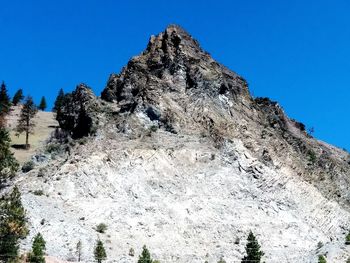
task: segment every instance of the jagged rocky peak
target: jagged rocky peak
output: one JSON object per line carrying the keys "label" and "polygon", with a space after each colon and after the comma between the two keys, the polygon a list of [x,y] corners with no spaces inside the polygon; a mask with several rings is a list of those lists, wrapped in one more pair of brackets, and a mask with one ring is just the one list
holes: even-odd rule
{"label": "jagged rocky peak", "polygon": [[145,53],[149,52],[154,54],[158,53],[162,55],[167,55],[172,58],[175,58],[177,55],[179,50],[185,51],[189,56],[198,56],[199,53],[205,57],[210,57],[208,53],[206,53],[201,49],[199,44],[197,40],[193,39],[190,34],[187,33],[184,29],[179,26],[175,25],[169,25],[165,31],[156,36],[152,35],[150,39]]}
{"label": "jagged rocky peak", "polygon": [[206,52],[201,49],[198,42],[194,39],[183,29],[176,25],[169,25],[165,31],[155,36],[151,36],[146,50],[141,54],[132,58],[120,74],[112,74],[109,79],[106,87],[103,91],[101,97],[105,100],[118,102],[124,111],[132,111],[142,102],[153,100],[157,100],[160,92],[183,94],[190,96],[202,94],[206,94],[212,97],[218,97],[218,95],[223,94],[233,98],[237,101],[244,99],[250,99],[246,81],[235,73],[229,70],[217,62]]}

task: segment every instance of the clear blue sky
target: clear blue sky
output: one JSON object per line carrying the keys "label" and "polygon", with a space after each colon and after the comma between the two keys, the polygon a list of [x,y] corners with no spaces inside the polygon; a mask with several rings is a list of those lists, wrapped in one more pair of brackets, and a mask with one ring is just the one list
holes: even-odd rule
{"label": "clear blue sky", "polygon": [[91,86],[98,95],[103,89],[110,73],[118,73],[131,57],[140,53],[146,46],[150,35],[159,33],[170,23],[179,24],[192,34],[213,57],[248,80],[251,92],[256,96],[267,96],[279,102],[290,116],[315,129],[315,136],[333,144],[350,149],[349,132],[350,128],[348,103],[350,98],[350,1],[335,0],[331,1],[300,1],[260,0],[232,1],[194,1],[190,0],[164,1],[71,0],[49,1],[45,0],[19,1],[14,0],[8,1],[0,0],[0,80],[4,79],[12,95],[17,88],[23,88],[26,94],[30,93],[38,102],[42,94],[46,96],[51,106],[59,88],[70,91],[81,81]]}

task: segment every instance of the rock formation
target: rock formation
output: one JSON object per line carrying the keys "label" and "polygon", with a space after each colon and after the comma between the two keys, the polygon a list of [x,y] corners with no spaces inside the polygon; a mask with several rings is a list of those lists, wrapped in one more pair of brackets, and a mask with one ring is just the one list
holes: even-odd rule
{"label": "rock formation", "polygon": [[[345,235],[349,229],[349,153],[317,140],[307,133],[303,124],[288,118],[280,106],[266,98],[251,98],[246,80],[211,58],[188,33],[178,26],[171,25],[164,32],[150,38],[147,48],[142,54],[131,59],[120,74],[112,74],[99,99],[87,88],[81,85],[72,94],[60,124],[62,128],[71,131],[72,137],[81,139],[69,142],[70,153],[49,151],[49,161],[38,162],[35,169],[17,178],[16,182],[21,188],[24,202],[30,218],[31,235],[23,244],[23,249],[28,248],[31,237],[40,231],[47,241],[48,254],[63,259],[73,259],[75,243],[82,239],[84,263],[93,260],[92,247],[98,235],[105,243],[109,262],[135,262],[136,258],[128,255],[131,248],[138,254],[145,243],[149,247],[154,257],[163,262],[217,262],[222,256],[228,262],[238,262],[243,256],[246,236],[251,229],[260,241],[266,262],[316,262],[317,255],[326,254],[330,262],[345,262],[350,251],[344,244]],[[94,228],[100,222],[109,226],[105,234],[98,234]],[[41,197],[33,194],[38,188],[45,193]],[[38,173],[43,170],[47,172],[38,177]]]}

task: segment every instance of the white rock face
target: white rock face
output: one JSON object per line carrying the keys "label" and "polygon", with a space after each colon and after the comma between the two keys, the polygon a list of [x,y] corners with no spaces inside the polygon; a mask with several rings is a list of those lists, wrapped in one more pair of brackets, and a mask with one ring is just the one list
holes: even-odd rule
{"label": "white rock face", "polygon": [[[146,243],[153,257],[163,262],[216,262],[222,257],[228,262],[239,262],[244,254],[244,248],[249,229],[255,233],[265,253],[265,262],[317,262],[316,255],[326,253],[329,262],[345,262],[349,251],[344,244],[345,233],[349,226],[350,214],[335,202],[325,199],[316,188],[290,171],[268,167],[252,157],[239,140],[227,144],[220,150],[213,148],[206,138],[199,139],[195,137],[170,135],[160,131],[142,139],[131,140],[122,138],[109,140],[101,136],[84,145],[78,147],[68,159],[57,159],[49,169],[58,171],[42,178],[37,177],[37,169],[17,179],[23,194],[23,202],[28,212],[31,231],[30,235],[23,244],[23,249],[29,249],[31,238],[40,231],[47,242],[47,254],[63,260],[75,260],[75,244],[81,239],[83,246],[83,262],[93,262],[93,248],[97,237],[104,241],[108,256],[108,262],[136,262],[142,247]],[[93,230],[98,223],[104,223],[109,227],[104,235]],[[45,195],[37,196],[30,192],[43,189]],[[135,249],[135,257],[129,256],[130,248]],[[324,246],[318,250],[318,242],[322,242]]]}

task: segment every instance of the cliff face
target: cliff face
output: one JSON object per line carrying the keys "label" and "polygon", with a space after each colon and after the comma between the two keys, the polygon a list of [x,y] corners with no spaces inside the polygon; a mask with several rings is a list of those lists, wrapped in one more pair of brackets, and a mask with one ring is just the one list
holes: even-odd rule
{"label": "cliff face", "polygon": [[[307,134],[302,124],[288,118],[281,107],[268,99],[251,97],[245,80],[212,59],[189,34],[179,27],[172,25],[157,36],[152,36],[145,51],[131,60],[120,74],[112,74],[100,98],[95,97],[87,87],[79,86],[73,94],[71,108],[66,111],[66,116],[73,116],[73,127],[80,136],[90,134],[78,117],[82,110],[94,128],[94,136],[71,141],[63,147],[53,140],[48,146],[46,162],[37,162],[34,170],[19,176],[16,181],[22,189],[24,203],[30,217],[31,237],[40,231],[47,241],[48,253],[62,259],[74,258],[74,247],[80,238],[83,243],[83,261],[91,262],[94,242],[98,236],[106,243],[109,262],[136,262],[129,254],[130,247],[138,254],[145,243],[161,262],[217,262],[222,255],[228,262],[237,262],[243,257],[246,234],[253,229],[264,249],[266,262],[315,262],[317,254],[326,253],[330,262],[344,262],[350,252],[343,244],[349,226],[349,153],[318,141]],[[108,224],[107,234],[98,234],[93,228],[100,223]],[[38,189],[43,190],[43,197],[31,194]],[[28,248],[30,237],[23,244],[23,248]],[[318,241],[325,245],[317,249]],[[59,151],[68,147],[70,151]]]}

